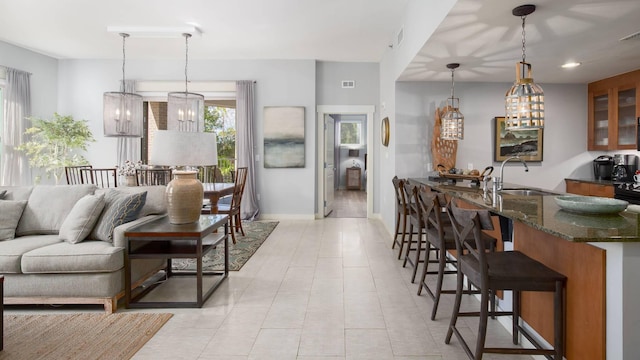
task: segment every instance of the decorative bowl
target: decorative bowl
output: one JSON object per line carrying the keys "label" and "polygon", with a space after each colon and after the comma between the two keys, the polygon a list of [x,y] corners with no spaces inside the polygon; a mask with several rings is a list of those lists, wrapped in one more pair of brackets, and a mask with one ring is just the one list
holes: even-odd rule
{"label": "decorative bowl", "polygon": [[563,210],[576,213],[587,214],[616,214],[626,209],[628,205],[627,201],[616,199],[599,197],[585,196],[572,196],[559,196],[555,197],[555,201]]}

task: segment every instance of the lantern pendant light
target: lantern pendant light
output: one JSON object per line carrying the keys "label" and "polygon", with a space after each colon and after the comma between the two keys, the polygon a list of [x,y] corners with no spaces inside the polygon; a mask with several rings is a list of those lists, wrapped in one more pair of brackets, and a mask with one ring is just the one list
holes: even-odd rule
{"label": "lantern pendant light", "polygon": [[143,97],[134,93],[129,93],[125,91],[125,40],[129,35],[125,33],[120,33],[123,41],[122,81],[120,85],[120,92],[105,92],[103,96],[103,116],[104,136],[109,137],[142,137],[143,133]]}
{"label": "lantern pendant light", "polygon": [[459,110],[459,99],[454,97],[454,70],[459,67],[460,64],[456,63],[451,63],[446,65],[451,71],[451,97],[447,99],[446,111],[441,120],[441,139],[448,140],[463,140],[464,128],[464,116]]}
{"label": "lantern pendant light", "polygon": [[188,92],[188,80],[187,76],[188,64],[188,40],[192,35],[184,32],[186,53],[185,60],[185,92],[169,92],[168,97],[167,119],[168,119],[167,129],[188,132],[200,132],[204,131],[204,96],[200,94]]}
{"label": "lantern pendant light", "polygon": [[540,129],[544,127],[544,94],[542,88],[533,82],[531,64],[527,63],[525,57],[525,20],[526,16],[534,12],[536,8],[535,5],[522,5],[513,9],[512,15],[521,17],[522,21],[522,61],[516,64],[516,80],[514,84],[505,96],[505,130],[519,130]]}

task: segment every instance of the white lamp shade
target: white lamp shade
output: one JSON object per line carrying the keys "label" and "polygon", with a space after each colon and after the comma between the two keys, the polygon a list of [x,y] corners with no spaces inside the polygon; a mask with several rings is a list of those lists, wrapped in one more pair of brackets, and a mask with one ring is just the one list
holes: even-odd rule
{"label": "white lamp shade", "polygon": [[217,139],[215,133],[193,132],[188,132],[172,130],[159,130],[155,132],[150,154],[149,165],[180,166],[209,166],[218,164],[217,153]]}
{"label": "white lamp shade", "polygon": [[139,94],[120,92],[105,92],[103,98],[103,114],[104,136],[109,137],[143,137],[143,98]]}
{"label": "white lamp shade", "polygon": [[168,94],[167,115],[167,129],[188,132],[200,132],[204,131],[204,96],[200,94],[187,92],[172,92]]}

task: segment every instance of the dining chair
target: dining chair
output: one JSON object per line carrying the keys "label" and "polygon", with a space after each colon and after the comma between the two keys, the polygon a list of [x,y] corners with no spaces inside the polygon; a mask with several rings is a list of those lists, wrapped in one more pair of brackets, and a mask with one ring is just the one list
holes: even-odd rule
{"label": "dining chair", "polygon": [[235,236],[236,232],[240,232],[244,236],[246,236],[242,227],[241,210],[241,202],[245,186],[248,169],[247,167],[240,167],[236,169],[235,180],[235,186],[230,205],[218,203],[218,214],[227,214],[229,218],[229,225],[233,243],[236,244],[236,238]]}
{"label": "dining chair", "polygon": [[168,168],[161,168],[159,169],[136,169],[136,181],[138,186],[161,185],[167,185],[172,179],[172,170]]}
{"label": "dining chair", "polygon": [[[443,289],[444,275],[451,274],[457,274],[457,259],[449,253],[456,250],[455,238],[451,222],[446,213],[446,208],[448,200],[445,194],[433,191],[426,187],[422,187],[417,195],[420,212],[426,224],[426,249],[423,269],[420,280],[417,295],[421,295],[423,288],[434,301],[431,314],[431,320],[435,320],[441,294],[456,294],[456,290]],[[483,248],[487,251],[495,251],[497,239],[483,232],[481,233]],[[428,284],[427,275],[437,275],[435,290],[431,290]],[[470,235],[464,240],[475,248],[475,239]],[[491,310],[495,310],[495,296],[490,296]],[[464,294],[475,294],[480,293],[468,287]],[[429,270],[429,264],[437,264],[437,270]],[[436,259],[431,260],[430,255],[433,250]],[[447,271],[447,265],[455,267]]]}
{"label": "dining chair", "polygon": [[[491,353],[521,355],[540,355],[557,360],[563,359],[564,345],[564,294],[567,277],[518,251],[485,252],[477,249],[483,249],[482,230],[492,230],[493,226],[489,212],[485,210],[467,210],[459,207],[452,200],[446,210],[453,227],[458,258],[456,296],[449,327],[444,343],[449,344],[454,333],[470,359],[481,360],[484,353]],[[520,295],[522,291],[553,292],[554,326],[553,349],[545,349],[520,322]],[[496,347],[485,347],[488,315],[497,316],[512,316],[512,344],[518,344],[520,333],[536,348]],[[461,299],[464,277],[480,290],[480,312],[460,312]],[[473,353],[456,325],[459,316],[475,316],[479,318],[475,349]],[[489,294],[499,290],[512,290],[512,311],[488,311]],[[475,241],[475,249],[471,242],[460,240],[465,239],[471,234]]]}
{"label": "dining chair", "polygon": [[81,169],[91,169],[93,165],[80,165],[76,166],[66,166],[64,167],[67,184],[71,185],[80,184],[84,184],[84,180],[82,176]]}
{"label": "dining chair", "polygon": [[80,169],[81,174],[85,182],[96,185],[103,188],[117,187],[117,168],[90,168],[88,169]]}

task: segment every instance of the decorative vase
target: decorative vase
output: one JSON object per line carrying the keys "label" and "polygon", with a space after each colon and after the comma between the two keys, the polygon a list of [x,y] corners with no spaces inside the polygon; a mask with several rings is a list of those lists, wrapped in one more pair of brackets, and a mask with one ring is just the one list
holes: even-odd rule
{"label": "decorative vase", "polygon": [[166,194],[169,220],[171,224],[183,224],[192,223],[199,220],[202,207],[204,194],[202,183],[196,177],[197,171],[173,171],[174,179],[167,185]]}
{"label": "decorative vase", "polygon": [[128,186],[137,186],[136,176],[134,175],[126,175],[125,178],[125,185]]}

